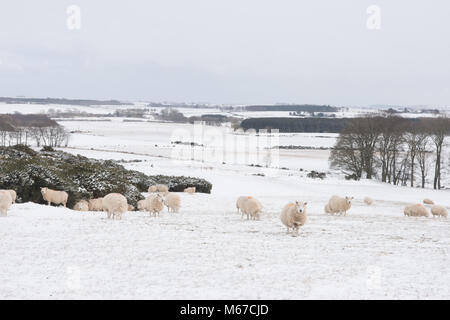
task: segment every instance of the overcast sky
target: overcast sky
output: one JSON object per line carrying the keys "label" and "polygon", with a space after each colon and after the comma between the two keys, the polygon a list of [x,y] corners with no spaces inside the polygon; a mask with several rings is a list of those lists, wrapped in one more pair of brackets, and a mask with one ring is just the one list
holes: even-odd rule
{"label": "overcast sky", "polygon": [[[450,1],[446,0],[338,0],[133,0],[123,1],[101,0],[38,0],[2,0],[0,6],[0,96],[53,97],[225,103],[245,104],[282,102],[361,106],[377,104],[414,105],[450,105]],[[76,5],[80,7],[81,29],[70,30],[67,25],[69,5]],[[367,19],[373,15],[365,12],[370,5],[376,5],[381,9],[380,30],[367,28]]]}

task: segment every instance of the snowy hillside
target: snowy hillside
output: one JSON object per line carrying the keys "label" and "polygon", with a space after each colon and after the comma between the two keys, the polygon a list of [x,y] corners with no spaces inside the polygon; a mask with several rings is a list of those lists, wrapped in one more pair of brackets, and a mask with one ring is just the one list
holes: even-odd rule
{"label": "snowy hillside", "polygon": [[[144,171],[176,174],[181,171],[210,179],[213,184],[213,194],[181,194],[182,208],[178,214],[164,212],[160,218],[151,218],[146,213],[128,212],[122,221],[107,220],[104,213],[80,213],[68,209],[42,206],[30,203],[13,205],[6,218],[0,218],[0,261],[0,297],[5,299],[24,298],[81,298],[224,299],[377,298],[450,298],[448,267],[450,260],[450,221],[427,218],[405,218],[402,213],[404,205],[428,197],[449,207],[448,192],[394,187],[372,182],[350,182],[333,179],[322,181],[290,176],[260,177],[228,169],[207,169],[197,166],[176,167],[164,159],[146,157],[147,162],[125,164],[130,168]],[[278,217],[283,205],[295,199],[308,201],[308,222],[297,238],[287,234]],[[263,203],[264,209],[261,221],[248,221],[235,212],[235,198],[243,194],[255,195]],[[331,194],[353,195],[357,199],[346,217],[331,217],[323,215],[323,207]],[[375,198],[375,204],[369,208],[361,200],[367,194]],[[110,153],[88,152],[87,156],[112,157]]]}
{"label": "snowy hillside", "polygon": [[[311,149],[279,150],[279,169],[259,167],[265,161],[240,160],[236,155],[249,150],[228,148],[219,141],[205,139],[208,145],[191,147],[193,126],[168,123],[130,123],[118,118],[110,122],[94,122],[72,121],[62,123],[72,132],[69,147],[61,150],[91,158],[120,160],[127,169],[137,170],[150,175],[187,175],[205,179],[213,183],[212,194],[181,194],[181,210],[178,214],[164,212],[158,219],[141,212],[127,212],[122,220],[108,220],[105,213],[93,212],[82,213],[63,208],[49,207],[31,203],[17,203],[12,206],[7,217],[0,218],[0,299],[70,299],[74,298],[125,299],[129,298],[168,299],[380,299],[450,299],[448,267],[450,263],[450,220],[443,219],[403,217],[404,205],[430,198],[450,209],[450,191],[393,186],[369,180],[347,181],[339,174],[328,169],[329,148],[335,144],[336,134],[282,134],[274,144],[284,146],[303,146]],[[279,218],[283,206],[293,200],[307,201],[308,220],[297,238],[287,234]],[[243,195],[252,195],[260,200],[264,208],[261,221],[248,221],[236,212],[236,198]],[[326,216],[322,211],[332,194],[356,197],[346,217]],[[177,148],[187,145],[187,151],[199,151],[217,156],[212,162],[177,158]],[[236,142],[239,147],[246,146],[251,136],[227,132],[225,127],[212,127],[217,137]],[[307,178],[308,170],[319,170],[327,173],[325,180]],[[362,200],[366,195],[376,200],[372,206],[365,205]],[[267,152],[259,144],[251,153]],[[174,144],[178,140],[184,144]]]}

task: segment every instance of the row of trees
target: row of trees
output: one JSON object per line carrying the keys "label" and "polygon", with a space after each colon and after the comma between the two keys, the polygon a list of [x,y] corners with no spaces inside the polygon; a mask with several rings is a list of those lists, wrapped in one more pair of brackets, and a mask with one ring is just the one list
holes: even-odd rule
{"label": "row of trees", "polygon": [[28,145],[34,142],[37,147],[45,147],[43,146],[56,147],[67,146],[69,141],[69,134],[61,125],[56,127],[34,127],[18,128],[13,131],[0,131],[0,146],[24,145]]}
{"label": "row of trees", "polygon": [[443,149],[445,145],[445,139],[450,133],[450,119],[445,117],[431,118],[407,119],[394,116],[376,116],[350,120],[340,134],[335,146],[331,152],[329,160],[331,167],[340,169],[357,180],[365,175],[366,179],[378,178],[383,182],[395,184],[407,185],[409,180],[410,186],[414,186],[417,168],[420,172],[421,187],[425,187],[427,175],[431,165],[434,169],[433,186],[435,190],[442,187],[441,182]]}

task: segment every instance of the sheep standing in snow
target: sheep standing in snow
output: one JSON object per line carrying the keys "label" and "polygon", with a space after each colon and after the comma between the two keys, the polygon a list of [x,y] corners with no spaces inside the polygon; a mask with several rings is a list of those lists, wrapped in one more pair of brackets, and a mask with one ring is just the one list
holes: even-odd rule
{"label": "sheep standing in snow", "polygon": [[442,217],[448,218],[448,212],[446,208],[442,206],[438,205],[433,205],[431,208],[431,212],[434,218],[435,216]]}
{"label": "sheep standing in snow", "polygon": [[164,200],[164,205],[167,206],[169,213],[171,209],[172,211],[173,212],[178,212],[179,210],[181,201],[179,195],[177,195],[177,194],[172,192],[167,194]]}
{"label": "sheep standing in snow", "polygon": [[149,187],[148,191],[149,193],[153,193],[157,192],[157,186],[155,185],[153,185]]}
{"label": "sheep standing in snow", "polygon": [[253,220],[258,220],[260,219],[260,215],[262,211],[262,206],[260,202],[256,199],[253,197],[247,197],[247,198],[243,203],[241,209],[243,213],[247,215],[247,220],[249,217]]}
{"label": "sheep standing in snow", "polygon": [[184,192],[191,194],[195,193],[196,191],[196,187],[189,187],[185,189],[184,188]]}
{"label": "sheep standing in snow", "polygon": [[370,206],[371,205],[372,205],[374,201],[373,200],[373,199],[369,197],[365,197],[364,200],[365,203]]}
{"label": "sheep standing in snow", "polygon": [[434,205],[434,201],[430,200],[432,199],[427,198],[426,197],[423,201],[424,204],[433,205]]}
{"label": "sheep standing in snow", "polygon": [[329,204],[326,204],[324,208],[325,213],[328,214],[333,214],[333,213],[330,208]]}
{"label": "sheep standing in snow", "polygon": [[102,202],[103,198],[94,198],[96,199],[91,199],[88,201],[88,205],[89,211],[103,211],[103,207]]}
{"label": "sheep standing in snow", "polygon": [[346,215],[347,211],[351,208],[353,197],[347,197],[343,198],[335,195],[330,198],[330,199],[328,203],[328,207],[331,214],[333,214]]}
{"label": "sheep standing in snow", "polygon": [[246,196],[241,196],[237,199],[236,204],[237,211],[239,214],[240,210],[242,212],[242,216],[241,216],[242,218],[244,214],[242,210],[244,202],[249,198]]}
{"label": "sheep standing in snow", "polygon": [[109,220],[112,216],[112,219],[121,219],[123,214],[127,211],[128,207],[127,199],[122,195],[118,193],[111,193],[107,195],[102,199],[102,204],[103,210],[107,212],[107,216]]}
{"label": "sheep standing in snow", "polygon": [[12,204],[12,200],[11,196],[9,192],[4,190],[0,190],[0,216],[6,216],[8,210]]}
{"label": "sheep standing in snow", "polygon": [[414,205],[410,205],[405,207],[404,210],[404,215],[407,216],[419,216],[428,217],[429,215],[428,211],[427,210],[424,205],[420,204],[416,204]]}
{"label": "sheep standing in snow", "polygon": [[41,188],[41,193],[43,197],[44,200],[48,202],[48,206],[52,203],[56,204],[57,205],[62,204],[65,208],[68,200],[68,196],[67,192],[53,190],[46,187],[45,188]]}
{"label": "sheep standing in snow", "polygon": [[161,194],[166,195],[168,194],[169,190],[168,186],[163,184],[158,184],[156,185],[157,191],[157,192]]}
{"label": "sheep standing in snow", "polygon": [[1,191],[5,191],[9,193],[11,197],[12,201],[12,204],[14,204],[16,200],[17,195],[15,190],[10,189],[8,190],[0,190]]}
{"label": "sheep standing in snow", "polygon": [[145,207],[147,211],[149,211],[152,216],[154,215],[154,216],[158,215],[159,217],[159,213],[164,209],[164,201],[161,195],[160,194],[156,194],[147,198]]}
{"label": "sheep standing in snow", "polygon": [[80,201],[76,203],[73,209],[73,210],[78,211],[85,211],[83,212],[89,211],[89,203],[85,200],[80,200]]}
{"label": "sheep standing in snow", "polygon": [[146,209],[146,200],[139,200],[137,203],[137,209],[140,211],[145,211]]}
{"label": "sheep standing in snow", "polygon": [[280,218],[282,222],[286,227],[289,234],[291,228],[295,233],[297,236],[299,228],[305,224],[307,219],[306,212],[306,208],[307,202],[302,202],[297,201],[294,203],[288,203],[283,209]]}

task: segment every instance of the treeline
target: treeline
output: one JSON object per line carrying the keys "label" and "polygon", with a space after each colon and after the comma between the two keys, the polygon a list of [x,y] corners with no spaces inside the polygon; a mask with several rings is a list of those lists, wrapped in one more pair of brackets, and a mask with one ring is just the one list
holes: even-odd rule
{"label": "treeline", "polygon": [[227,116],[219,114],[205,114],[198,116],[193,116],[187,117],[182,113],[178,110],[174,108],[166,108],[161,110],[159,114],[155,114],[156,118],[161,120],[182,123],[187,123],[204,122],[209,125],[219,125],[226,122],[236,123],[239,120],[236,118]]}
{"label": "treeline", "polygon": [[51,104],[74,105],[86,106],[105,105],[130,105],[130,103],[126,103],[115,100],[106,100],[104,101],[100,100],[78,99],[53,98],[20,98],[4,97],[0,97],[0,102],[11,104]]}
{"label": "treeline", "polygon": [[67,146],[69,139],[69,133],[55,121],[49,118],[48,116],[40,114],[25,114],[27,115],[16,113],[18,114],[12,114],[0,115],[0,146],[23,145],[28,145],[33,142],[39,147],[42,146],[54,147]]}
{"label": "treeline", "polygon": [[310,105],[307,104],[303,105],[258,105],[246,106],[245,109],[247,111],[281,111],[302,112],[334,112],[338,111],[338,108],[327,105]]}
{"label": "treeline", "polygon": [[241,122],[241,126],[244,130],[253,129],[259,130],[264,129],[270,130],[273,129],[277,129],[281,132],[305,132],[328,133],[338,133],[345,128],[349,120],[348,118],[285,118],[281,117],[277,118],[251,118],[245,119]]}
{"label": "treeline", "polygon": [[375,178],[387,183],[391,183],[395,185],[407,185],[414,186],[416,175],[419,171],[421,188],[425,187],[427,176],[431,168],[433,172],[433,189],[441,189],[442,157],[446,138],[450,133],[450,119],[445,117],[432,118],[407,119],[394,116],[380,117],[382,116],[358,118],[348,120],[346,126],[341,132],[331,153],[329,159],[331,167],[340,169],[346,173],[348,178],[358,179],[364,176],[369,179]]}

